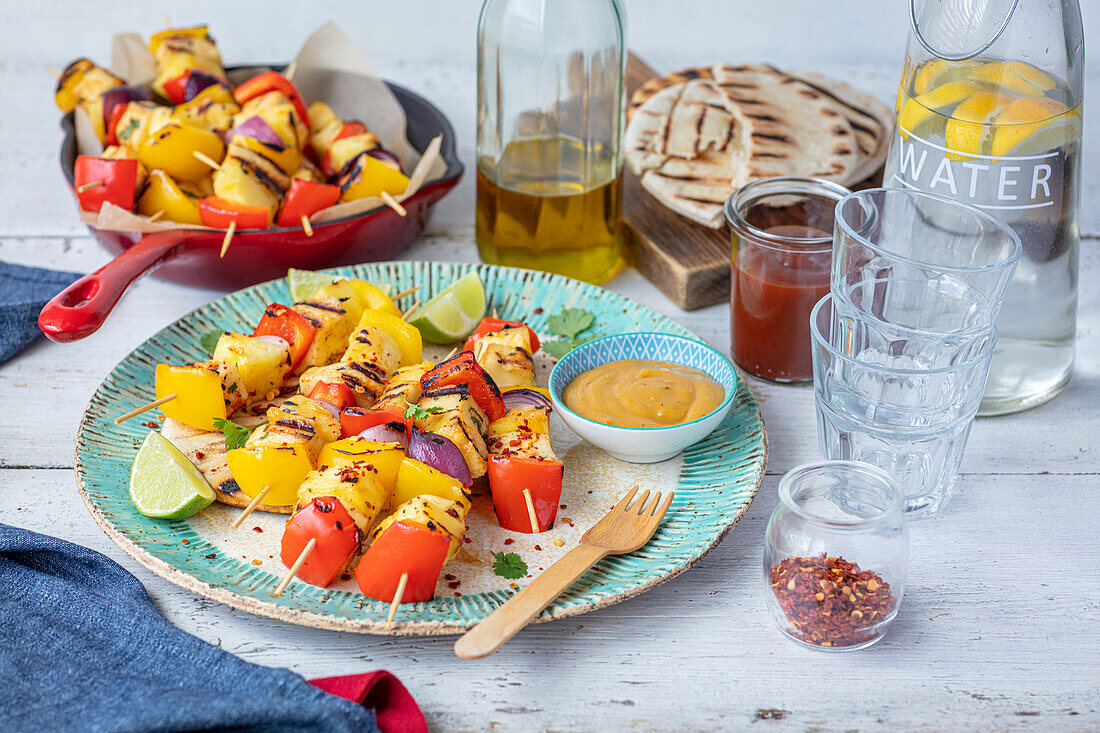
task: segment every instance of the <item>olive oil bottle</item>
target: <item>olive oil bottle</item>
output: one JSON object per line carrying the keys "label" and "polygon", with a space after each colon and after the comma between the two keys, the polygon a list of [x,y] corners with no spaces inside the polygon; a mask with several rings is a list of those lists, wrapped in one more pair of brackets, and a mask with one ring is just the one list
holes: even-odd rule
{"label": "olive oil bottle", "polygon": [[597,284],[605,282],[621,268],[621,235],[620,144],[623,124],[624,14],[618,0],[485,0],[479,24],[479,43],[476,234],[479,253],[483,262],[548,271]]}

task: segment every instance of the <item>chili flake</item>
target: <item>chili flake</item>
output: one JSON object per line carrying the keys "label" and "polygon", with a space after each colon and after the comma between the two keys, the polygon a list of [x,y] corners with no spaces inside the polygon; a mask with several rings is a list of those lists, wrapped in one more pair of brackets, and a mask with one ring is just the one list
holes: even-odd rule
{"label": "chili flake", "polygon": [[800,640],[823,647],[843,647],[863,644],[876,636],[874,627],[886,619],[897,607],[897,598],[891,594],[889,584],[878,574],[838,557],[828,557],[824,553],[813,557],[788,557],[769,570],[769,581],[779,604],[790,624],[792,634]]}

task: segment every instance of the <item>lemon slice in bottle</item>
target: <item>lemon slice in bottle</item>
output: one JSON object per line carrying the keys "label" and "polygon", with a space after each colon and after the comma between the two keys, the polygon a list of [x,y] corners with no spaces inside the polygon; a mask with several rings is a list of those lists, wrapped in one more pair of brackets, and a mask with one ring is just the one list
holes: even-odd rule
{"label": "lemon slice in bottle", "polygon": [[899,113],[897,123],[902,135],[911,134],[919,138],[925,138],[938,131],[945,118],[955,106],[980,89],[974,84],[967,81],[950,82],[907,100]]}
{"label": "lemon slice in bottle", "polygon": [[1011,92],[1018,95],[1029,97],[1041,97],[1045,94],[1044,89],[1026,78],[1015,73],[1005,63],[988,63],[974,70],[967,78],[971,81],[978,83],[992,91],[1001,92]]}
{"label": "lemon slice in bottle", "polygon": [[974,156],[988,153],[992,135],[991,120],[1012,101],[1010,97],[993,92],[981,91],[971,95],[955,108],[945,127],[945,143],[949,151],[945,156],[951,160],[964,160]]}
{"label": "lemon slice in bottle", "polygon": [[968,75],[984,64],[973,61],[954,62],[941,59],[935,59],[925,63],[919,67],[913,76],[912,88],[914,95],[920,95],[950,83],[964,80]]}
{"label": "lemon slice in bottle", "polygon": [[1079,112],[1070,109],[1060,102],[1047,98],[1031,98],[1021,97],[1012,101],[994,118],[994,131],[989,154],[997,157],[1039,154],[1059,147],[1079,137],[1081,133],[1081,120]]}

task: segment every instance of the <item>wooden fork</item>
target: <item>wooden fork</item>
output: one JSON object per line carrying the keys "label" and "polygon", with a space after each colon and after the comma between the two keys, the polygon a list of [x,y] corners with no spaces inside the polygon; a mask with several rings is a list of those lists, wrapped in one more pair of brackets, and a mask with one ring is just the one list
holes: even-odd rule
{"label": "wooden fork", "polygon": [[636,485],[624,498],[582,536],[580,544],[547,569],[497,610],[456,641],[454,649],[458,656],[470,659],[488,656],[511,638],[583,574],[604,557],[632,552],[642,547],[652,536],[661,522],[673,498],[671,490],[662,503],[660,491],[649,501],[650,490],[644,491],[637,502],[632,502],[638,490]]}

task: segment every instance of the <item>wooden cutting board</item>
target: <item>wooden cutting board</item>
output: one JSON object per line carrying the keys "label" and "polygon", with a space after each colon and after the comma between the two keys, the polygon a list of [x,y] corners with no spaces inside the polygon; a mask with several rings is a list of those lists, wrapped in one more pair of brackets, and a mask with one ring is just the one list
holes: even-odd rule
{"label": "wooden cutting board", "polygon": [[[622,172],[623,186],[623,217],[626,224],[623,238],[627,259],[675,304],[688,311],[728,301],[730,296],[731,234],[724,222],[722,229],[711,229],[672,212],[643,189],[639,180],[625,165]],[[636,89],[658,73],[631,52],[628,57],[626,75],[627,101]],[[881,168],[865,182],[849,187],[854,190],[881,185]]]}
{"label": "wooden cutting board", "polygon": [[[624,243],[628,261],[679,307],[689,310],[728,301],[730,294],[731,241],[728,228],[712,229],[693,222],[671,211],[643,189],[639,179],[624,165],[623,172],[623,193]],[[628,101],[639,86],[659,74],[631,52],[628,57],[626,80]]]}

